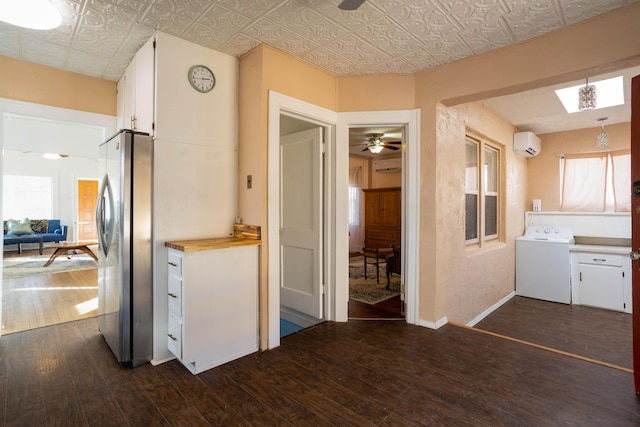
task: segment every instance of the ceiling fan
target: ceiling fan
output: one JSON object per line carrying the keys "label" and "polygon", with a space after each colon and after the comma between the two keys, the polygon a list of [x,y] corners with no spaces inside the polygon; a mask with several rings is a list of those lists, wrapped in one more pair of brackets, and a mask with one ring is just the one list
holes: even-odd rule
{"label": "ceiling fan", "polygon": [[338,6],[339,9],[346,10],[355,10],[361,6],[364,2],[366,0],[343,0]]}
{"label": "ceiling fan", "polygon": [[400,147],[393,145],[401,144],[403,141],[383,141],[384,134],[380,133],[373,133],[369,134],[365,142],[353,145],[367,145],[362,151],[369,151],[374,154],[378,154],[385,148],[392,150],[398,150]]}

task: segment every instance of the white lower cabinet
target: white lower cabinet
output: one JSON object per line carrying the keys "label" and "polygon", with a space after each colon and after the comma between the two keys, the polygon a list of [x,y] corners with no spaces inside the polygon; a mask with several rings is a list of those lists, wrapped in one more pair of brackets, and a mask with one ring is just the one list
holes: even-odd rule
{"label": "white lower cabinet", "polygon": [[169,248],[168,259],[168,306],[169,310],[168,331],[168,348],[194,375],[251,353],[258,350],[258,245],[236,247],[188,252],[183,252]]}
{"label": "white lower cabinet", "polygon": [[618,311],[631,312],[631,265],[626,251],[616,253],[606,252],[572,250],[572,300],[574,304],[584,305]]}

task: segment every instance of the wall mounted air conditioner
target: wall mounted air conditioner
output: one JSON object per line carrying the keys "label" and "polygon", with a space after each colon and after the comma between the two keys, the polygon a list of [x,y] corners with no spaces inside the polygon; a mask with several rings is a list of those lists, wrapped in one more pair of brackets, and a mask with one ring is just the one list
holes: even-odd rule
{"label": "wall mounted air conditioner", "polygon": [[539,154],[541,147],[541,139],[531,132],[519,132],[514,134],[513,145],[513,149],[515,153],[521,156],[528,158],[533,157]]}
{"label": "wall mounted air conditioner", "polygon": [[377,160],[373,162],[373,168],[375,172],[382,173],[397,172],[401,171],[402,162],[402,158],[392,158],[394,159]]}

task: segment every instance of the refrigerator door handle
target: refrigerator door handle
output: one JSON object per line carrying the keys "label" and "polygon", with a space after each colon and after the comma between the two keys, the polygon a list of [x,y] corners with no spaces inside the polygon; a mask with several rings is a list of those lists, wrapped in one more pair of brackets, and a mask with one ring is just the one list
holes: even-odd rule
{"label": "refrigerator door handle", "polygon": [[97,201],[96,214],[96,223],[100,244],[106,257],[108,255],[113,235],[114,221],[114,206],[112,189],[108,175],[105,175],[100,190]]}

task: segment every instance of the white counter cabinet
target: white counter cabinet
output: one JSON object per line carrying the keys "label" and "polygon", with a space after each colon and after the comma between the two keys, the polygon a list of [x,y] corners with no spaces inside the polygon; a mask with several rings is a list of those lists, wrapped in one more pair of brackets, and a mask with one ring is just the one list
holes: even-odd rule
{"label": "white counter cabinet", "polygon": [[258,350],[258,245],[247,245],[186,252],[168,248],[168,306],[169,310],[168,329],[168,348],[192,373],[196,374],[254,352]]}
{"label": "white counter cabinet", "polygon": [[573,245],[571,249],[572,293],[572,304],[584,305],[629,313],[632,313],[631,288],[631,261],[629,257],[630,248],[611,246]]}

